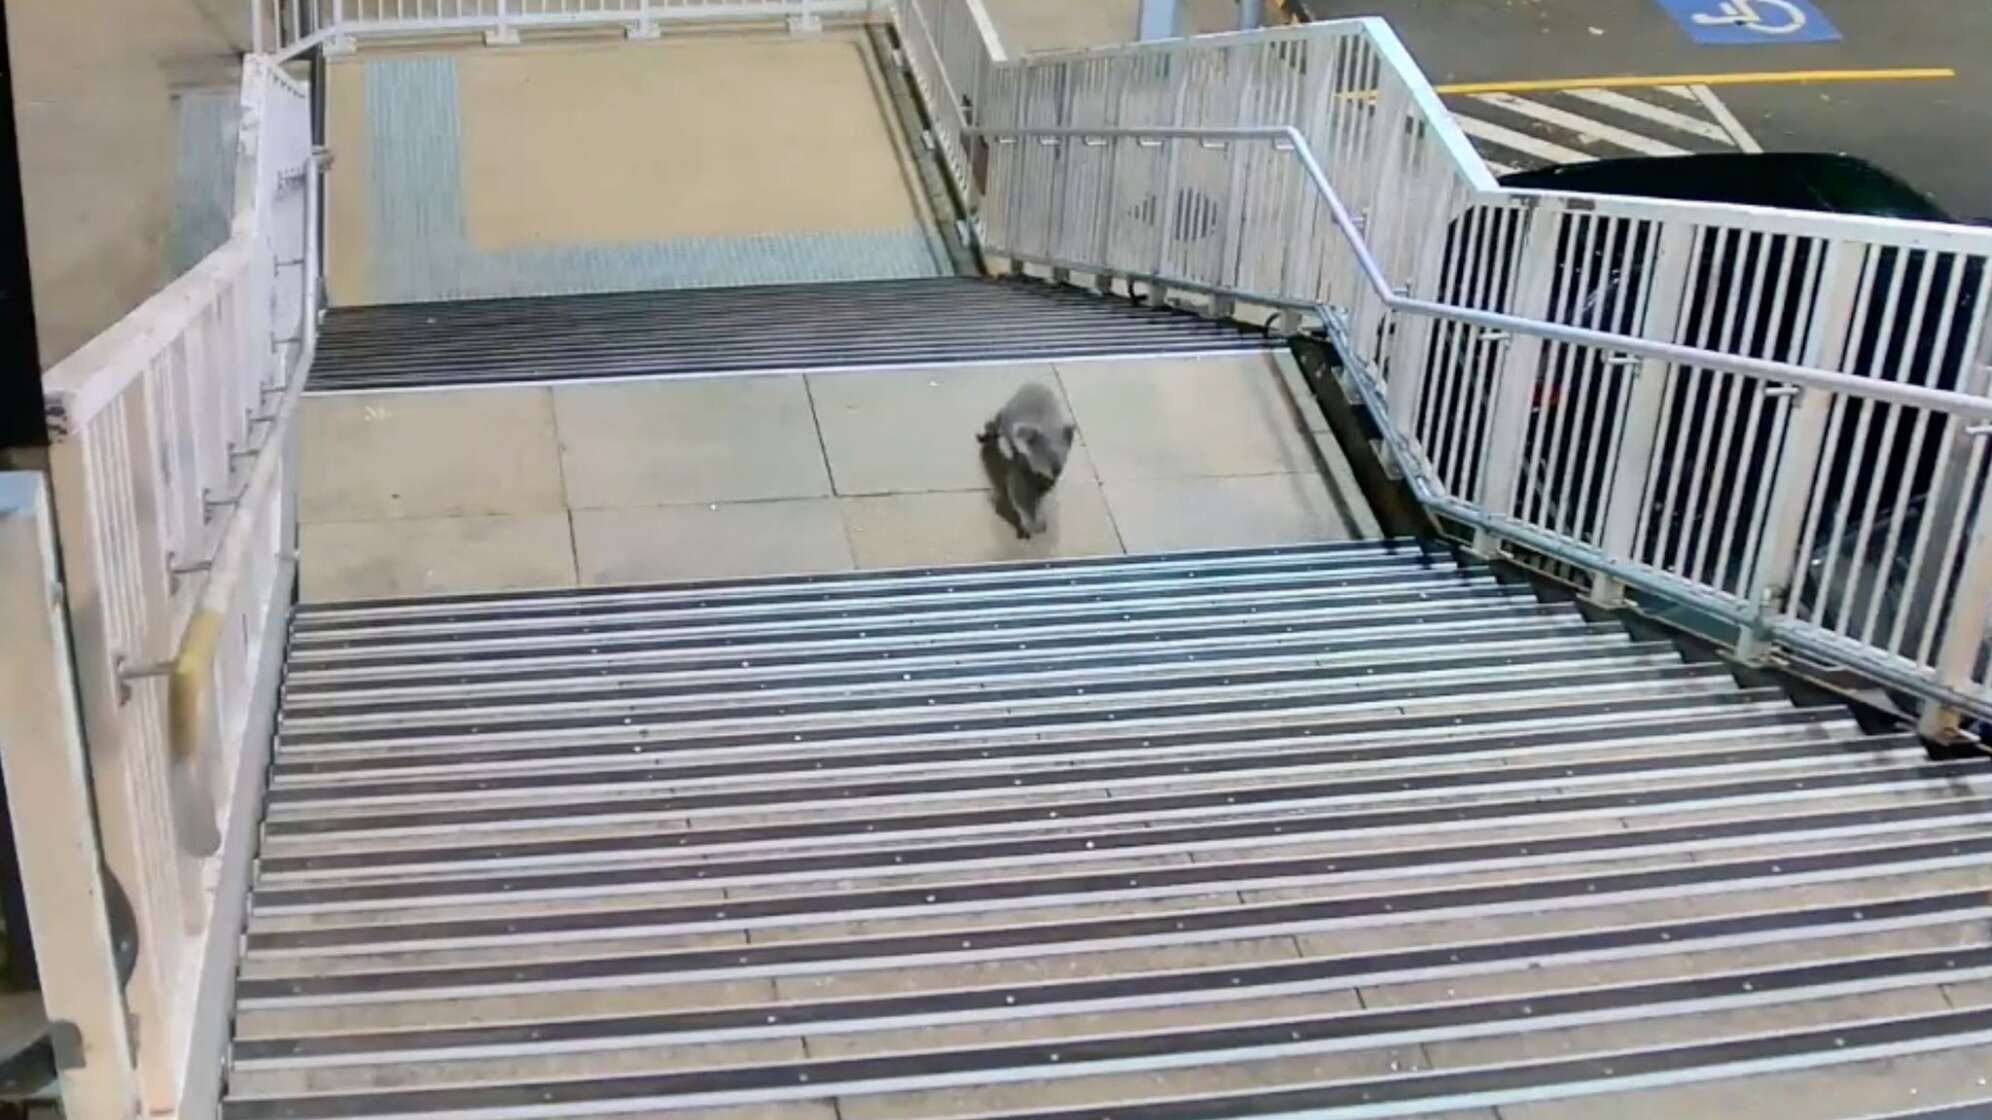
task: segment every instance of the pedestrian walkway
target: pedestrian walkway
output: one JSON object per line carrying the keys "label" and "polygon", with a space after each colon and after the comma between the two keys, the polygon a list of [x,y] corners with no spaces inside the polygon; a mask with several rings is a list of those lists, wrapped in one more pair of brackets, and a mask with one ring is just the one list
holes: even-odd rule
{"label": "pedestrian walkway", "polygon": [[337,156],[330,193],[330,293],[334,305],[937,276],[950,270],[899,132],[886,113],[881,79],[867,41],[856,31],[801,38],[778,35],[682,36],[644,44],[601,40],[421,53],[368,50],[331,68],[328,127]]}
{"label": "pedestrian walkway", "polygon": [[[712,578],[1373,538],[1377,529],[1316,409],[1290,392],[1291,358],[1280,352],[1221,358],[1040,363],[903,371],[308,396],[302,404],[301,565],[303,598],[323,600]],[[984,420],[1027,379],[1060,389],[1079,428],[1078,446],[1049,506],[1050,534],[1022,541],[996,511],[973,437]]]}
{"label": "pedestrian walkway", "polygon": [[1760,151],[1757,142],[1708,86],[1668,85],[1630,88],[1590,87],[1473,91],[1447,94],[1445,103],[1496,175],[1609,158],[1656,157]]}

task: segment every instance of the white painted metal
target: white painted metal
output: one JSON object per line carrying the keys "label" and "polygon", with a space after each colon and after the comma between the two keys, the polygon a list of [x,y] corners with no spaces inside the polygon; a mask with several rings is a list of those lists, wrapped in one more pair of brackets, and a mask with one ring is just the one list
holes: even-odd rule
{"label": "white painted metal", "polygon": [[[136,1017],[144,1106],[150,1112],[202,1106],[182,1099],[191,1078],[211,1081],[216,1031],[196,1014],[226,1015],[225,1001],[216,999],[233,969],[232,932],[213,921],[237,902],[217,895],[217,874],[243,853],[219,850],[233,823],[259,816],[260,769],[243,785],[244,757],[267,750],[267,735],[250,717],[274,688],[267,620],[272,605],[289,601],[288,493],[295,486],[284,432],[315,329],[317,171],[311,156],[309,90],[260,57],[245,61],[236,211],[232,237],[209,258],[44,375],[53,445],[50,456],[85,732],[89,743],[99,831],[79,834],[102,844],[103,859],[132,893],[143,951],[127,992]],[[203,631],[195,705],[170,713],[166,680],[193,631]],[[37,841],[73,845],[78,836],[50,833]],[[235,827],[237,849],[250,838]]]}
{"label": "white painted metal", "polygon": [[131,1059],[126,1006],[112,948],[79,711],[54,543],[53,515],[41,475],[0,472],[0,610],[0,756],[38,967],[42,1001],[49,1022],[70,1025],[80,1038],[78,1053],[59,1052],[62,1100],[68,1115],[118,1117],[134,1115],[139,1099],[137,1075]]}
{"label": "white painted metal", "polygon": [[[1843,663],[1890,684],[1992,714],[1983,668],[1939,672],[1940,633],[1962,626],[1954,651],[1984,637],[1953,572],[1965,569],[1974,502],[1949,501],[1910,525],[1923,453],[1992,418],[1978,375],[1992,302],[1983,295],[1992,234],[1963,227],[1711,205],[1500,190],[1383,23],[1352,20],[1277,31],[1043,55],[984,68],[988,125],[990,202],[982,212],[985,251],[1032,267],[1125,277],[1208,298],[1215,313],[1236,302],[1312,311],[1339,341],[1397,426],[1392,448],[1430,500],[1567,561],[1743,622],[1753,653],[1789,648]],[[1950,487],[1976,493],[1986,486],[1983,460],[1957,461]],[[1827,396],[1828,431],[1809,428],[1823,404],[1794,407],[1790,387]],[[1488,380],[1503,363],[1515,373],[1497,409]]]}
{"label": "white painted metal", "polygon": [[372,39],[449,35],[483,35],[489,45],[515,45],[522,34],[536,29],[619,28],[634,38],[651,38],[670,25],[733,23],[771,23],[801,31],[814,29],[822,18],[862,18],[882,6],[875,0],[262,0],[278,8],[273,37],[266,35],[258,48],[285,57],[331,41],[348,47]]}

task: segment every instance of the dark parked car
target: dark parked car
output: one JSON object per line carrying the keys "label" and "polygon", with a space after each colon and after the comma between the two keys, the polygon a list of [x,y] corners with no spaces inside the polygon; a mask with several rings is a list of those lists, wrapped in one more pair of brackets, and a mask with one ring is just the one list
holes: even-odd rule
{"label": "dark parked car", "polygon": [[[1826,626],[1888,639],[1900,618],[1906,653],[1946,586],[1959,558],[1938,555],[1959,515],[1970,522],[1985,479],[1970,477],[1962,425],[1905,409],[1848,401],[1829,424],[1816,516],[1819,526],[1796,596]],[[1751,558],[1743,554],[1750,505],[1766,496],[1785,434],[1786,398],[1768,399],[1758,380],[1694,371],[1676,377],[1662,405],[1660,459],[1638,555],[1726,588],[1742,590]],[[1514,188],[1725,203],[1936,222],[1952,221],[1928,196],[1866,161],[1843,155],[1764,154],[1611,160],[1509,175],[1500,182]],[[1860,375],[1956,390],[1982,310],[1983,260],[1919,247],[1865,254],[1862,267],[1868,293],[1851,315],[1839,367]],[[1823,281],[1826,241],[1736,229],[1702,235],[1687,281],[1693,293],[1676,337],[1704,347],[1805,365],[1812,293]],[[1603,472],[1592,467],[1610,453],[1628,380],[1605,369],[1598,355],[1552,362],[1552,346],[1539,373],[1524,484],[1527,513],[1588,535],[1599,526]],[[1571,222],[1559,247],[1551,300],[1563,322],[1632,334],[1646,293],[1651,227],[1633,226],[1608,237],[1582,234]],[[1937,533],[1916,574],[1907,569],[1923,516],[1935,510]],[[1493,361],[1477,357],[1468,363],[1491,376]],[[1674,480],[1695,476],[1702,485],[1672,488]]]}

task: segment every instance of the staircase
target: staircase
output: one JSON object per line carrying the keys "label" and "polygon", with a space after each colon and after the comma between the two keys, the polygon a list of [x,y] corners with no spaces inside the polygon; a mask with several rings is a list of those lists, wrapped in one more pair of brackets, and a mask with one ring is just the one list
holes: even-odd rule
{"label": "staircase", "polygon": [[1141,356],[1186,356],[1265,349],[1271,338],[1183,311],[1142,305],[1076,288],[1028,280],[948,278],[522,298],[334,308],[326,316],[308,387],[314,392],[511,382],[552,382],[607,378],[694,376]]}
{"label": "staircase", "polygon": [[225,1117],[824,1117],[1063,1116],[1145,1120],[1260,1114],[1551,1117],[1852,1117],[1992,1096],[1992,896],[1992,777],[1981,764],[1932,762],[1910,735],[1867,735],[1844,708],[1807,706],[1438,552],[1365,544],[300,608],[294,624],[282,721],[241,972]]}

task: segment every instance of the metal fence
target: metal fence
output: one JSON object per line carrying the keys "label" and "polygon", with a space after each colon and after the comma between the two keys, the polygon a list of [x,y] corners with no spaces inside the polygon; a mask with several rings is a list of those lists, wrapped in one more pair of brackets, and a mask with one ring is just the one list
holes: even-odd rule
{"label": "metal fence", "polygon": [[491,43],[517,43],[520,30],[603,26],[624,28],[632,37],[650,38],[671,24],[782,21],[800,29],[815,27],[825,17],[863,16],[886,7],[884,0],[256,0],[253,32],[256,49],[284,56],[321,44],[344,47],[362,38],[434,35],[438,33],[482,33]]}
{"label": "metal fence", "polygon": [[1339,341],[1358,389],[1390,420],[1396,457],[1430,507],[1473,530],[1481,549],[1525,548],[1590,573],[1598,599],[1618,603],[1628,584],[1734,627],[1743,654],[1801,657],[1848,669],[1929,702],[1929,730],[1947,730],[1961,709],[1992,716],[1983,643],[1992,595],[1992,542],[1977,513],[1987,487],[1989,232],[1937,224],[1500,189],[1385,23],[1357,21],[958,65],[910,51],[913,66],[958,66],[920,82],[979,108],[968,145],[987,144],[979,225],[986,253],[1013,262],[1164,292],[1200,293],[1221,314],[1249,304],[1318,323]]}
{"label": "metal fence", "polygon": [[[79,697],[104,864],[131,895],[142,952],[125,993],[135,1017],[141,1097],[148,1112],[178,1109],[189,1078],[214,1077],[224,1043],[227,981],[233,970],[240,894],[226,883],[245,869],[265,735],[254,725],[257,702],[274,694],[269,619],[287,605],[291,494],[290,418],[315,330],[318,186],[307,88],[254,56],[245,62],[237,207],[231,238],[209,258],[45,374],[51,467]],[[8,795],[28,806],[58,794],[8,783]],[[36,844],[76,844],[75,835],[37,835]],[[44,974],[49,985],[76,979]]]}

